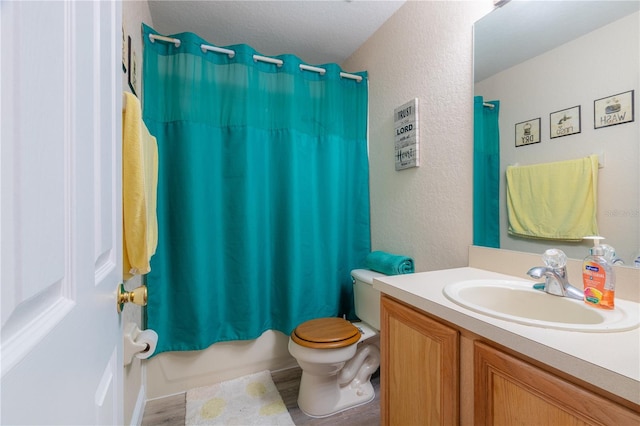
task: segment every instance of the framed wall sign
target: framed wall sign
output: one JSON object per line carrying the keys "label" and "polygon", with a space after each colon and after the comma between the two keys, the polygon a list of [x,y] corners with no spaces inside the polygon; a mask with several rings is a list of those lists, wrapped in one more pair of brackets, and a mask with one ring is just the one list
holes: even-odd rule
{"label": "framed wall sign", "polygon": [[136,56],[135,52],[132,48],[131,42],[131,38],[129,35],[127,44],[128,48],[127,54],[128,58],[128,84],[133,94],[137,96],[138,95],[137,80],[137,71]]}
{"label": "framed wall sign", "polygon": [[581,106],[575,106],[570,108],[551,113],[550,116],[550,139],[576,134],[581,132]]}
{"label": "framed wall sign", "polygon": [[541,119],[537,118],[523,122],[515,124],[515,146],[518,147],[538,143],[541,141],[540,136],[540,125]]}
{"label": "framed wall sign", "polygon": [[626,123],[634,121],[634,90],[614,95],[594,101],[594,128],[596,129],[609,126]]}
{"label": "framed wall sign", "polygon": [[420,166],[419,131],[418,98],[414,99],[394,109],[394,120],[395,134],[394,138],[395,152],[395,170],[397,171]]}
{"label": "framed wall sign", "polygon": [[129,46],[127,41],[127,37],[124,28],[124,24],[122,27],[122,69],[125,74],[127,72],[128,60],[128,52]]}

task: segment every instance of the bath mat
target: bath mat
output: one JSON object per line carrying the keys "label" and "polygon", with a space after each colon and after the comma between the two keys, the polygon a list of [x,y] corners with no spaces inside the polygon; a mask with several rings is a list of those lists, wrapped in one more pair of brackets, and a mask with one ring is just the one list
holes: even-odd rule
{"label": "bath mat", "polygon": [[186,426],[195,425],[237,425],[246,426],[257,425],[261,426],[272,425],[295,426],[272,379],[269,371],[263,371],[236,379],[219,383],[211,386],[198,388],[187,391],[186,417],[185,422]]}

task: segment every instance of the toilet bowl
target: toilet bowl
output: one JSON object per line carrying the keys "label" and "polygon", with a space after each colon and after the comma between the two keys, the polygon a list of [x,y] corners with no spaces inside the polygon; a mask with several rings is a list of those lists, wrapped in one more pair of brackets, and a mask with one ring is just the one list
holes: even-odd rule
{"label": "toilet bowl", "polygon": [[380,365],[379,338],[379,291],[375,290],[372,285],[374,278],[383,274],[367,270],[353,270],[352,275],[354,286],[354,298],[356,315],[363,321],[352,323],[341,318],[317,318],[301,324],[292,332],[289,341],[289,352],[296,359],[302,370],[302,375],[298,397],[298,406],[307,415],[313,417],[326,417],[351,408],[368,403],[374,399],[375,393],[370,381],[371,376]]}

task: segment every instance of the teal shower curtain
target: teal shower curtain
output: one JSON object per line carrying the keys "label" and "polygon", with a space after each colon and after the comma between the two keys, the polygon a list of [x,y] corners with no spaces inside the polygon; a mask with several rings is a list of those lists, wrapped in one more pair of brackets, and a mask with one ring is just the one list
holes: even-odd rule
{"label": "teal shower curtain", "polygon": [[361,267],[370,249],[369,187],[367,145],[367,75],[361,71],[362,82],[340,77],[340,68],[335,64],[324,65],[326,74],[300,70],[301,61],[293,55],[282,55],[283,66],[253,60],[253,54],[260,54],[247,45],[227,46],[236,52],[232,58],[220,53],[203,52],[201,44],[210,44],[191,32],[170,36],[181,40],[180,46],[160,41],[150,42],[148,35],[156,32],[144,25],[144,119],[151,133],[157,137],[159,149],[158,213],[159,241],[148,278],[147,326],[159,334],[157,352],[204,349],[215,342],[254,339],[270,328],[288,334],[300,323],[312,318],[353,314],[351,269]]}
{"label": "teal shower curtain", "polygon": [[499,209],[500,163],[500,140],[498,124],[500,101],[485,102],[493,107],[486,106],[482,96],[474,96],[474,167],[473,178],[474,186],[473,209],[473,243],[480,246],[500,248]]}

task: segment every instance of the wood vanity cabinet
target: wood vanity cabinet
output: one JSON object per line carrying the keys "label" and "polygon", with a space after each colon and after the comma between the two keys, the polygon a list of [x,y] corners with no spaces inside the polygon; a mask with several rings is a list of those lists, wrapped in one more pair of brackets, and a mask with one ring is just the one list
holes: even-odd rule
{"label": "wood vanity cabinet", "polygon": [[474,403],[475,425],[610,425],[640,425],[640,415],[605,398],[513,356],[480,342],[474,342]]}
{"label": "wood vanity cabinet", "polygon": [[459,333],[455,329],[437,322],[414,309],[384,296],[381,299],[381,386],[380,390],[381,412],[381,424],[402,426],[421,425],[458,425],[459,406],[458,401],[458,363]]}
{"label": "wood vanity cabinet", "polygon": [[640,425],[640,410],[628,408],[598,393],[592,391],[522,359],[516,354],[498,348],[478,336],[441,321],[384,294],[381,299],[381,424],[392,426],[469,424],[474,425],[613,425],[619,426]]}

